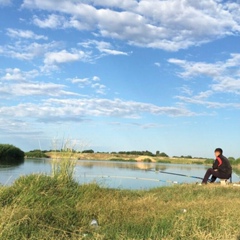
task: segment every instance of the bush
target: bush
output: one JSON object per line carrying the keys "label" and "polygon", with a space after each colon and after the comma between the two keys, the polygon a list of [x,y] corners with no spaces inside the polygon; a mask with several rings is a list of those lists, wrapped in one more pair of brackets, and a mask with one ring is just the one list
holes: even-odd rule
{"label": "bush", "polygon": [[25,155],[28,159],[29,158],[48,158],[48,157],[45,153],[40,150],[32,150],[34,151],[26,152]]}
{"label": "bush", "polygon": [[19,164],[24,162],[24,152],[18,148],[12,145],[6,144],[0,144],[0,163],[3,164]]}
{"label": "bush", "polygon": [[204,163],[207,164],[213,164],[214,160],[215,159],[206,159]]}
{"label": "bush", "polygon": [[229,160],[232,166],[233,165],[239,165],[240,163],[240,158],[236,159],[237,160],[230,158],[229,159]]}

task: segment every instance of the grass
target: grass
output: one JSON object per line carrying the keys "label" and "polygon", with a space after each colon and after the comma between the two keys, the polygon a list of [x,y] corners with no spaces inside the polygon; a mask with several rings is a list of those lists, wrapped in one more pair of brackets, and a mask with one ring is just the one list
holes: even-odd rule
{"label": "grass", "polygon": [[[240,203],[240,188],[231,186],[223,187],[216,185],[199,186],[195,185],[178,185],[153,189],[147,191],[110,189],[91,184],[79,185],[73,179],[74,164],[70,160],[64,163],[56,162],[51,176],[41,175],[32,175],[20,177],[11,187],[0,186],[0,239],[20,240],[25,239],[55,239],[62,240],[70,239],[74,240],[85,239],[110,240],[114,239],[145,240],[179,240],[190,239],[197,240],[214,239],[223,240],[240,239],[239,207]],[[90,222],[94,218],[98,219],[99,227],[90,226]]]}

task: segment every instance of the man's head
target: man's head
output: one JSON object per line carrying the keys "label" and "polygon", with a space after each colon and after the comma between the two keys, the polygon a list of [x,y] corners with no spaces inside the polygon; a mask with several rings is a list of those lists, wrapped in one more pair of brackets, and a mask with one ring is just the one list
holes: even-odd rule
{"label": "man's head", "polygon": [[216,148],[214,152],[216,157],[219,157],[217,156],[222,155],[223,151],[221,148]]}

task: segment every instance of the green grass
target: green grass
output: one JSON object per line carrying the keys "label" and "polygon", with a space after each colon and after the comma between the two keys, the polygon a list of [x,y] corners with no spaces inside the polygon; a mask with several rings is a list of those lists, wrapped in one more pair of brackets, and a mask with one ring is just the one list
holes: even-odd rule
{"label": "green grass", "polygon": [[[139,239],[150,240],[184,240],[194,239],[198,240],[213,239],[224,240],[239,239],[240,235],[239,209],[240,203],[240,188],[230,186],[224,187],[217,185],[200,186],[196,185],[175,185],[171,187],[164,187],[148,190],[150,191],[109,189],[94,184],[80,185],[73,181],[73,173],[74,165],[72,161],[54,165],[52,176],[38,175],[22,176],[10,187],[0,187],[0,239],[20,240],[25,239],[34,239],[64,240],[68,239],[77,240],[81,239],[118,240],[126,239],[133,240]],[[99,228],[90,227],[90,222],[95,217],[99,223]]]}

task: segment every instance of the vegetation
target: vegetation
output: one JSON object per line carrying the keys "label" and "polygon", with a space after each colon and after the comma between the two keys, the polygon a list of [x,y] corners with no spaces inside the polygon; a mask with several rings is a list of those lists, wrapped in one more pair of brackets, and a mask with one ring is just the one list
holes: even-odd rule
{"label": "vegetation", "polygon": [[[0,203],[1,207],[0,226],[0,239],[9,239],[13,240],[24,239],[47,239],[52,240],[57,239],[62,240],[70,239],[74,240],[89,239],[109,240],[114,239],[118,240],[127,239],[131,240],[144,239],[164,240],[191,239],[201,240],[206,239],[239,239],[240,233],[239,211],[240,197],[239,187],[223,187],[216,185],[199,186],[195,185],[180,185],[154,189],[147,191],[117,190],[100,187],[96,184],[78,185],[72,178],[72,164],[58,166],[58,171],[51,176],[41,175],[32,175],[19,178],[11,187],[0,187]],[[89,225],[94,217],[98,221],[99,227]],[[217,210],[213,206],[217,206]]]}
{"label": "vegetation", "polygon": [[[75,160],[70,160],[72,153],[68,153],[68,159],[60,160],[54,159],[51,176],[43,175],[32,175],[20,177],[12,186],[0,186],[0,205],[1,209],[0,222],[0,239],[7,239],[16,240],[23,239],[68,240],[93,239],[104,240],[121,239],[136,240],[181,240],[194,239],[198,240],[229,239],[240,239],[240,228],[239,215],[240,193],[239,188],[231,186],[225,187],[213,184],[204,186],[194,185],[175,185],[171,187],[164,187],[148,190],[125,190],[105,188],[93,183],[80,185],[74,181]],[[97,220],[98,226],[90,225],[93,219]]]}
{"label": "vegetation", "polygon": [[235,166],[233,165],[240,165],[240,158],[234,159],[236,158],[231,157],[229,158],[231,165]]}
{"label": "vegetation", "polygon": [[117,153],[120,154],[129,155],[133,155],[148,156],[153,156],[155,155],[151,152],[147,150],[145,151],[121,151]]}
{"label": "vegetation", "polygon": [[48,157],[43,151],[39,150],[31,150],[33,151],[25,152],[25,157],[30,158],[48,158]]}
{"label": "vegetation", "polygon": [[94,153],[94,150],[90,149],[91,150],[85,150],[81,152],[83,153]]}
{"label": "vegetation", "polygon": [[206,164],[213,164],[214,160],[215,159],[207,159],[203,162]]}
{"label": "vegetation", "polygon": [[0,144],[0,163],[3,164],[20,164],[24,162],[24,152],[18,148],[12,145],[6,144]]}
{"label": "vegetation", "polygon": [[117,161],[131,162],[138,162],[134,159],[129,159],[125,160],[127,159],[115,158],[113,158],[108,161],[112,161],[115,162],[113,161],[117,162],[115,161],[119,162]]}
{"label": "vegetation", "polygon": [[170,163],[172,162],[168,159],[157,159],[157,161],[155,162],[160,163]]}

